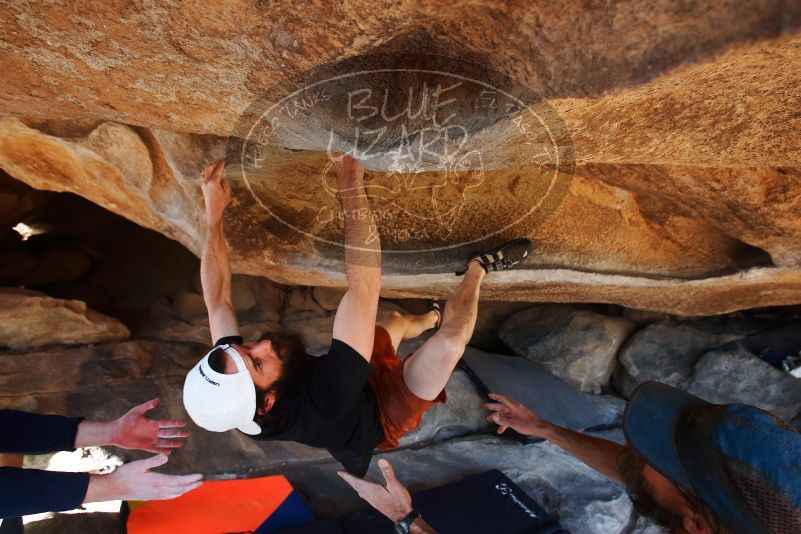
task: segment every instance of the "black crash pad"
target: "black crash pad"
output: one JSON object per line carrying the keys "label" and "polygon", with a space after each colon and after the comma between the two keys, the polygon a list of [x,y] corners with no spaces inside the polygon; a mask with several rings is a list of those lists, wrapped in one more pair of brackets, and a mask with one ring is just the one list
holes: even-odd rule
{"label": "black crash pad", "polygon": [[[492,470],[455,482],[413,494],[413,505],[439,534],[569,534],[549,514],[500,471]],[[370,507],[344,515],[340,518],[328,520],[290,530],[284,534],[395,534],[394,524]]]}

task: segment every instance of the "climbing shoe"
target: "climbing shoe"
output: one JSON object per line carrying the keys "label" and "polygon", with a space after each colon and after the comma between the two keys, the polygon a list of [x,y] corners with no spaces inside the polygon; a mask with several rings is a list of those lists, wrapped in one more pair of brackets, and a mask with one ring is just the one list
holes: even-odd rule
{"label": "climbing shoe", "polygon": [[[511,269],[527,257],[533,247],[532,242],[528,239],[520,238],[511,241],[500,247],[492,251],[481,254],[471,259],[477,261],[486,272],[501,271]],[[463,275],[467,270],[464,270],[456,273],[457,277]]]}

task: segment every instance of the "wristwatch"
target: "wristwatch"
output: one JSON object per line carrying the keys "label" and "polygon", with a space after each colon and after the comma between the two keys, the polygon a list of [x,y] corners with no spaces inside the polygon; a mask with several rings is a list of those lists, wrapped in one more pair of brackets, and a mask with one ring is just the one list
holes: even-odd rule
{"label": "wristwatch", "polygon": [[417,519],[421,518],[421,514],[413,509],[405,518],[395,523],[395,529],[397,534],[408,534],[412,524]]}

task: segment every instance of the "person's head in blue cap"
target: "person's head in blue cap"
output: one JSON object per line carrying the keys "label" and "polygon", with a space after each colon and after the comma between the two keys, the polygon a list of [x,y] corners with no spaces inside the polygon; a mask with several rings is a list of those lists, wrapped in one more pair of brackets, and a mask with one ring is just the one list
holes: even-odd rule
{"label": "person's head in blue cap", "polygon": [[[651,382],[641,385],[633,394],[625,413],[624,428],[629,445],[628,468],[620,470],[635,505],[644,500],[674,517],[671,522],[675,532],[704,533],[782,534],[801,533],[801,434],[771,414],[755,407],[739,404],[720,405],[712,404],[667,385]],[[636,474],[628,478],[626,471]]]}

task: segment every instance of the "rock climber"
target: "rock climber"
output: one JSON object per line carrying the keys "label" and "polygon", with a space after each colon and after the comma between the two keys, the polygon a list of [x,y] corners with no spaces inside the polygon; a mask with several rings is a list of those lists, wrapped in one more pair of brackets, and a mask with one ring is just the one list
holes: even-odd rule
{"label": "rock climber", "polygon": [[[317,358],[307,357],[297,337],[271,334],[258,341],[244,341],[240,334],[231,298],[231,275],[228,249],[223,235],[222,216],[231,196],[230,186],[224,177],[224,161],[209,165],[203,170],[202,187],[205,204],[205,242],[201,259],[201,281],[209,318],[213,347],[186,376],[183,395],[186,410],[195,423],[208,430],[220,432],[237,429],[257,440],[293,441],[328,450],[349,472],[360,477],[367,473],[374,449],[393,449],[402,435],[418,427],[425,411],[445,398],[444,388],[475,327],[480,284],[488,272],[510,269],[524,259],[532,248],[529,240],[517,239],[493,251],[473,257],[467,264],[460,283],[442,313],[435,307],[421,316],[391,312],[376,323],[381,282],[381,243],[370,215],[370,206],[363,185],[364,168],[358,160],[342,154],[331,157],[337,176],[345,227],[345,271],[347,290],[338,307],[333,325],[333,339],[327,354]],[[400,341],[434,328],[438,330],[415,352],[403,361],[396,355]]]}

